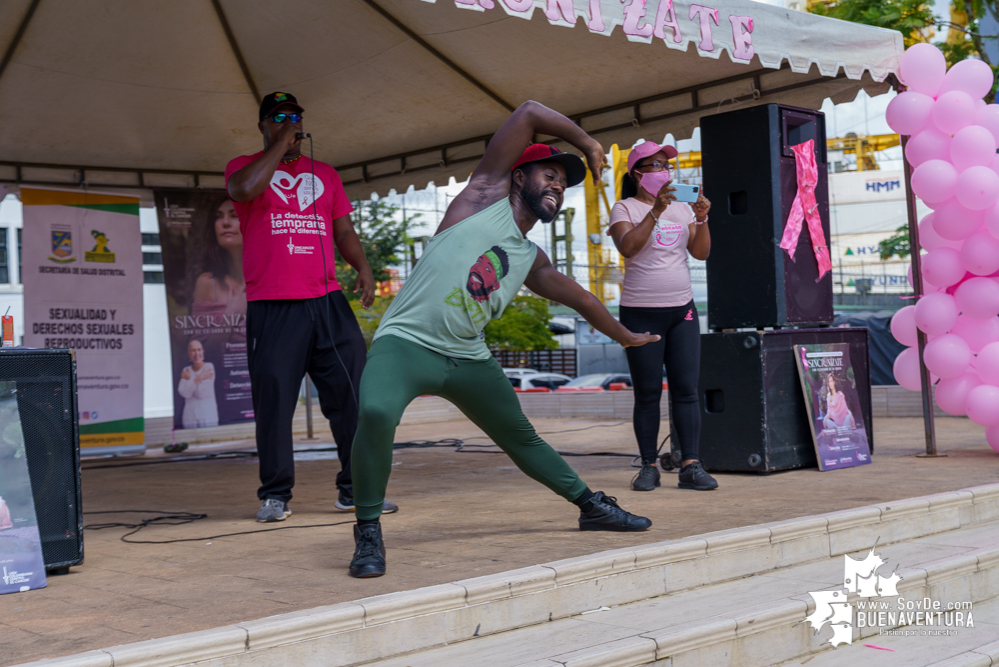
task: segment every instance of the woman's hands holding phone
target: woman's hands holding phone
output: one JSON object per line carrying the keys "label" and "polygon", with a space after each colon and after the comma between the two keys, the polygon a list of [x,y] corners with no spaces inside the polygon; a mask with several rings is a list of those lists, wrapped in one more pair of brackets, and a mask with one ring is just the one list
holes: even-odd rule
{"label": "woman's hands holding phone", "polygon": [[671,185],[671,181],[667,181],[659,190],[654,204],[652,208],[653,217],[658,220],[672,202],[677,200],[674,194],[676,189]]}
{"label": "woman's hands holding phone", "polygon": [[697,201],[691,205],[693,211],[697,222],[702,223],[707,219],[708,213],[711,207],[711,203],[703,194],[703,187]]}

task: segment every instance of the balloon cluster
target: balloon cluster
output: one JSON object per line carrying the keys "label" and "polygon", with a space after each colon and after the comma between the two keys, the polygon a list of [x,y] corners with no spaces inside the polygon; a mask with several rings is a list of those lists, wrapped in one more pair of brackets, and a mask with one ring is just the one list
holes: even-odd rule
{"label": "balloon cluster", "polygon": [[915,305],[900,309],[890,322],[893,336],[907,348],[895,360],[894,375],[901,386],[917,392],[921,387],[917,345],[917,328],[928,336],[923,359],[936,385],[935,398],[940,408],[951,415],[967,415],[973,422],[986,426],[986,437],[991,447],[999,452],[999,237],[999,104],[986,104],[982,98],[991,91],[994,77],[991,68],[982,61],[968,59],[954,65],[948,72],[942,51],[929,44],[916,44],[904,53],[901,63],[901,77],[909,88],[891,101],[886,112],[888,125],[900,135],[909,135],[904,157],[912,167],[911,189],[932,211],[918,223],[920,245],[929,252],[922,257],[923,293]]}

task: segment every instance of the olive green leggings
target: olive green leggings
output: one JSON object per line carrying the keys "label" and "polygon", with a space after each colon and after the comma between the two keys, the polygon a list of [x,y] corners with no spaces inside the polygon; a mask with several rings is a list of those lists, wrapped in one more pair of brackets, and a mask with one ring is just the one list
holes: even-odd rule
{"label": "olive green leggings", "polygon": [[395,431],[408,404],[418,396],[429,394],[437,395],[453,403],[509,456],[524,473],[570,501],[576,500],[587,486],[556,452],[538,436],[523,412],[510,382],[495,359],[477,361],[449,358],[396,336],[386,335],[377,339],[370,349],[360,385],[360,410],[358,427],[352,450],[352,471],[354,498],[357,518],[365,520],[377,519],[380,515],[391,470]]}

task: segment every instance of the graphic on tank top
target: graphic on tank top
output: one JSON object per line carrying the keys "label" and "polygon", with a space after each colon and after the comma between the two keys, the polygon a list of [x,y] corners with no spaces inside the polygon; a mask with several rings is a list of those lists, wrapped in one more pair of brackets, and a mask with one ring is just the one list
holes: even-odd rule
{"label": "graphic on tank top", "polygon": [[654,230],[652,248],[665,249],[674,247],[682,235],[684,230],[684,224],[663,219],[659,219]]}
{"label": "graphic on tank top", "polygon": [[508,253],[496,244],[480,255],[470,269],[465,288],[468,294],[459,287],[454,287],[445,299],[445,303],[451,306],[460,308],[469,315],[474,323],[478,324],[489,318],[480,303],[488,301],[491,294],[500,288],[501,281],[509,273],[510,265]]}

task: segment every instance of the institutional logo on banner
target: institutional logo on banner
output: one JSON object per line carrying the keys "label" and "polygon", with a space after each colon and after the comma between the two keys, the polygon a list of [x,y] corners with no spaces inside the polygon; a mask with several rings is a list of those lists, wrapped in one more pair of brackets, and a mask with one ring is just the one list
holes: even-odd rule
{"label": "institutional logo on banner", "polygon": [[25,345],[40,348],[67,348],[76,350],[81,447],[87,448],[136,448],[144,444],[143,391],[143,280],[138,198],[79,191],[50,190],[22,187],[21,192],[24,222],[22,241],[22,280],[24,285]]}
{"label": "institutional logo on banner", "polygon": [[[198,428],[252,420],[254,416],[248,367],[246,325],[247,300],[242,267],[242,236],[235,210],[224,190],[156,190],[156,200],[165,275],[172,356],[175,428]],[[293,254],[311,252],[311,247],[291,244],[288,251]]]}

